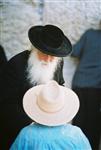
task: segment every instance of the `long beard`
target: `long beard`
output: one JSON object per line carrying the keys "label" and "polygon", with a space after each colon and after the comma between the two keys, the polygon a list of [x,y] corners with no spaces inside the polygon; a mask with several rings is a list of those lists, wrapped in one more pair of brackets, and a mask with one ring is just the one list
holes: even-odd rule
{"label": "long beard", "polygon": [[49,63],[42,61],[41,62],[38,58],[37,53],[36,51],[32,51],[29,57],[27,71],[28,76],[27,77],[31,85],[33,85],[38,84],[36,85],[41,84],[47,83],[47,81],[52,80],[54,75],[54,73],[57,68],[57,66],[59,63],[60,58],[57,58],[52,61],[53,62],[47,62]]}

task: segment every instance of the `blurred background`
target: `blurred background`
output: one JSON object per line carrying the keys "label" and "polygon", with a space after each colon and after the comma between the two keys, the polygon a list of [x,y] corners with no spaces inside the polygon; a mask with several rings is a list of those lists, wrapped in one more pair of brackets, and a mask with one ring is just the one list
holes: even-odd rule
{"label": "blurred background", "polygon": [[[0,0],[0,44],[3,46],[8,60],[15,55],[20,52],[26,50],[30,48],[30,42],[28,38],[28,31],[30,27],[36,25],[40,25],[51,24],[56,25],[62,29],[67,37],[70,39],[72,44],[74,44],[78,41],[80,37],[87,29],[92,28],[96,29],[99,28],[99,22],[101,19],[101,0],[70,0]],[[79,62],[75,59],[68,56],[68,57],[64,58],[65,62],[64,67],[64,77],[66,82],[66,86],[71,87],[71,81],[78,63]]]}

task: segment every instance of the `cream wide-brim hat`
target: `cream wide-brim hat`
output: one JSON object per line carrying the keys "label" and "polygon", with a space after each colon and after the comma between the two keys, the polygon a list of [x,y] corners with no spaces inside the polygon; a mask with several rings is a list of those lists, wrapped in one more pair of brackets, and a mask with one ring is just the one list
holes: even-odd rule
{"label": "cream wide-brim hat", "polygon": [[70,89],[66,87],[60,86],[57,82],[52,80],[49,83],[40,85],[33,87],[26,92],[23,98],[23,106],[26,113],[32,120],[40,124],[51,126],[55,126],[62,125],[71,121],[77,113],[79,108],[79,100],[77,95]]}

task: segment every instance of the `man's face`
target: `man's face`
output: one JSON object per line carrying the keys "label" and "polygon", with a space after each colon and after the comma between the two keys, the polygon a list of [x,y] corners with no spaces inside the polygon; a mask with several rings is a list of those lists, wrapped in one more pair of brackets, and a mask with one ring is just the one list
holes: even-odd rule
{"label": "man's face", "polygon": [[45,54],[40,51],[37,51],[38,59],[41,61],[47,62],[51,62],[55,59],[57,58],[54,56],[49,55]]}
{"label": "man's face", "polygon": [[28,74],[28,78],[31,84],[34,85],[36,81],[37,84],[47,83],[47,81],[52,80],[54,75],[55,70],[56,70],[59,63],[61,59],[61,58],[48,55],[47,55],[43,53],[38,50],[33,50],[33,52],[32,50],[28,60],[28,69],[27,67]]}

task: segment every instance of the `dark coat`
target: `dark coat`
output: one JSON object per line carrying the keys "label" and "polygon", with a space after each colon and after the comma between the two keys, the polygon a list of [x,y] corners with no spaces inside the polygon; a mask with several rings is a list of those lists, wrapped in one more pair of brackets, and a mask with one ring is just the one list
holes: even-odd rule
{"label": "dark coat", "polygon": [[[25,93],[28,89],[32,87],[32,86],[27,79],[27,71],[26,73],[27,64],[30,52],[29,51],[25,51],[15,56],[10,60],[8,62],[3,68],[4,69],[0,70],[0,139],[2,139],[2,141],[0,141],[0,149],[8,150],[9,144],[10,146],[16,136],[20,130],[22,128],[32,122],[32,121],[25,113],[22,106],[22,100]],[[58,66],[57,69],[54,74],[54,78],[53,79],[57,81],[60,85],[63,85],[64,83],[63,74],[62,69],[63,71],[63,59]]]}
{"label": "dark coat", "polygon": [[6,56],[4,50],[4,49],[0,44],[0,70],[1,68],[7,61]]}
{"label": "dark coat", "polygon": [[79,59],[79,64],[73,78],[72,85],[73,88],[100,88],[101,90],[101,30],[99,30],[89,29],[84,33],[80,39],[73,47],[73,51],[71,55],[74,57],[80,58]]}

